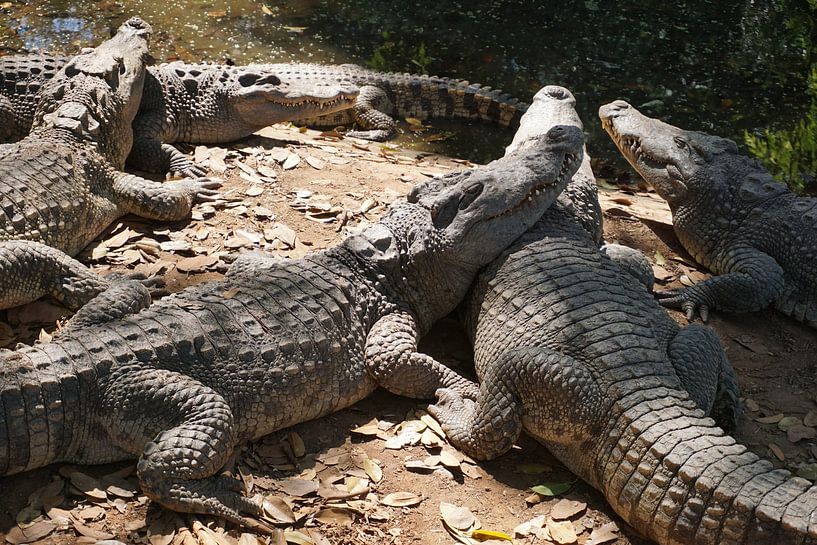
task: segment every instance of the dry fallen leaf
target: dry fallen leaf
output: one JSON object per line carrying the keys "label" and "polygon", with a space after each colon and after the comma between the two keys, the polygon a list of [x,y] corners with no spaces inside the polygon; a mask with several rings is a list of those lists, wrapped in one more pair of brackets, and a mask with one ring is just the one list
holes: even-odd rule
{"label": "dry fallen leaf", "polygon": [[817,411],[812,410],[807,413],[803,419],[803,425],[811,427],[817,427]]}
{"label": "dry fallen leaf", "polygon": [[584,511],[587,507],[586,503],[567,499],[560,499],[552,508],[550,515],[554,520],[561,520],[568,519]]}
{"label": "dry fallen leaf", "polygon": [[39,540],[51,534],[56,528],[56,524],[49,520],[44,520],[35,523],[23,529],[15,525],[5,536],[6,541],[14,545],[28,544]]}
{"label": "dry fallen leaf", "polygon": [[296,168],[300,162],[300,158],[298,154],[294,153],[290,153],[284,161],[281,167],[285,170],[290,170]]}
{"label": "dry fallen leaf", "polygon": [[423,501],[421,497],[410,492],[395,492],[387,495],[379,501],[384,505],[395,507],[408,507],[417,505]]}
{"label": "dry fallen leaf", "polygon": [[314,515],[314,519],[324,524],[340,524],[345,526],[349,526],[353,523],[354,519],[350,510],[336,507],[327,507],[322,509]]}
{"label": "dry fallen leaf", "polygon": [[530,520],[520,524],[514,528],[514,534],[518,536],[524,537],[530,534],[533,530],[542,528],[545,524],[546,520],[545,515],[539,515],[534,518]]}
{"label": "dry fallen leaf", "polygon": [[547,522],[547,528],[552,540],[561,545],[569,545],[577,542],[578,538],[572,522],[568,521],[558,522],[550,518]]}
{"label": "dry fallen leaf", "polygon": [[441,516],[446,525],[452,529],[462,532],[469,532],[478,526],[478,521],[471,511],[467,507],[459,506],[445,502],[440,502],[440,510]]}
{"label": "dry fallen leaf", "polygon": [[619,538],[618,533],[619,529],[615,522],[610,522],[598,528],[595,528],[591,533],[589,540],[587,541],[586,545],[600,545],[614,541]]}
{"label": "dry fallen leaf", "polygon": [[264,512],[267,516],[277,522],[291,524],[295,522],[296,518],[289,505],[280,498],[274,495],[270,495],[265,497],[262,504]]}
{"label": "dry fallen leaf", "polygon": [[780,422],[785,416],[781,413],[773,415],[764,417],[756,417],[753,419],[757,422],[765,424],[771,424]]}
{"label": "dry fallen leaf", "polygon": [[287,494],[292,496],[303,497],[317,492],[319,486],[317,482],[301,479],[288,479],[278,483],[279,488]]}
{"label": "dry fallen leaf", "polygon": [[774,443],[770,443],[768,446],[769,448],[775,456],[776,457],[781,461],[785,461],[785,456],[782,450],[779,446]]}

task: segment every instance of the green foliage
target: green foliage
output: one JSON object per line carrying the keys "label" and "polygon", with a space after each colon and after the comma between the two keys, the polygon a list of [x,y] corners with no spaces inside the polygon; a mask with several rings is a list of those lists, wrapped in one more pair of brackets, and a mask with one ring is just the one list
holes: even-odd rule
{"label": "green foliage", "polygon": [[400,71],[399,67],[403,64],[403,59],[409,58],[410,62],[416,66],[419,73],[427,73],[429,65],[433,62],[433,58],[428,55],[425,43],[421,41],[417,48],[416,53],[412,55],[411,50],[411,46],[406,45],[403,39],[396,41],[391,38],[391,34],[388,30],[384,30],[381,34],[383,41],[380,45],[375,48],[370,58],[367,62],[367,66],[375,70],[384,71]]}
{"label": "green foliage", "polygon": [[810,100],[809,107],[804,116],[792,128],[783,130],[765,130],[759,134],[746,131],[744,135],[744,141],[750,153],[762,161],[771,174],[797,192],[802,191],[809,180],[813,180],[817,169],[817,62],[814,57],[817,52],[817,40],[815,40],[815,14],[817,14],[817,0],[808,0],[809,12],[788,19],[786,25],[795,37],[810,65],[810,73],[808,79],[807,94]]}

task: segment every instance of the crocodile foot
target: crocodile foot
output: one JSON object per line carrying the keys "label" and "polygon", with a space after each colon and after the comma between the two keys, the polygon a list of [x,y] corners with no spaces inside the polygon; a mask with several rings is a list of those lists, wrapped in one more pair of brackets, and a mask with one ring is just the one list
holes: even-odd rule
{"label": "crocodile foot", "polygon": [[673,289],[656,292],[655,295],[661,305],[665,307],[672,308],[681,309],[684,313],[688,321],[692,322],[698,315],[705,324],[708,321],[711,305],[704,295],[691,288],[681,288],[679,289]]}

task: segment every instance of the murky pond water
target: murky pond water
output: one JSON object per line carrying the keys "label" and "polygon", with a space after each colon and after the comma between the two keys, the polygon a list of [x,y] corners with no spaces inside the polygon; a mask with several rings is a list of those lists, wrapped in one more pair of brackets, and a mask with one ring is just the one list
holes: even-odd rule
{"label": "murky pond water", "polygon": [[[564,0],[557,2],[518,0],[491,1],[295,0],[256,2],[248,0],[0,1],[0,53],[41,50],[70,52],[105,39],[127,15],[140,14],[154,26],[153,52],[157,59],[260,61],[353,62],[387,70],[436,73],[500,87],[527,101],[542,84],[559,83],[574,91],[590,135],[590,150],[594,155],[611,158],[616,154],[596,122],[597,105],[615,98],[624,98],[648,113],[685,127],[721,134],[743,143],[746,131],[788,130],[809,112],[807,85],[816,42],[815,0],[669,1],[645,0],[625,4],[592,0]],[[457,135],[433,144],[437,149],[482,161],[498,154],[509,136],[484,125],[434,122],[434,127]]]}

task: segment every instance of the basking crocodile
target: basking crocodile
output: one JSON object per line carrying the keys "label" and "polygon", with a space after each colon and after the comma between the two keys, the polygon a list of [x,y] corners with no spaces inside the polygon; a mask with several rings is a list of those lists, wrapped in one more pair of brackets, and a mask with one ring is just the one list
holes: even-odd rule
{"label": "basking crocodile", "polygon": [[397,130],[392,114],[419,119],[452,117],[489,121],[504,127],[516,127],[529,105],[499,90],[462,80],[434,76],[381,72],[371,70],[352,64],[330,65],[290,63],[264,65],[284,78],[296,78],[300,81],[315,81],[336,84],[354,85],[361,89],[353,108],[341,110],[334,114],[296,121],[313,126],[336,126],[357,123],[362,129],[348,132],[350,136],[378,141],[382,141],[394,136]]}
{"label": "basking crocodile", "polygon": [[508,450],[523,429],[547,446],[562,463],[604,494],[610,504],[633,528],[661,544],[780,545],[817,543],[817,487],[755,456],[722,431],[706,414],[713,410],[720,422],[733,422],[737,408],[735,379],[718,339],[710,329],[696,324],[680,329],[637,280],[596,249],[597,243],[583,225],[587,220],[562,207],[550,208],[539,222],[480,275],[465,305],[467,329],[473,338],[476,369],[482,385],[475,403],[448,388],[438,392],[439,404],[429,407],[455,445],[477,459],[493,458]]}
{"label": "basking crocodile", "polygon": [[648,118],[624,101],[616,101],[601,107],[599,113],[603,126],[624,156],[669,205],[672,212],[674,229],[681,243],[694,258],[719,276],[682,289],[663,291],[659,296],[663,305],[683,309],[690,320],[698,313],[705,322],[711,308],[730,312],[758,311],[773,303],[779,311],[817,328],[817,199],[797,196],[772,178],[759,162],[740,154],[733,141],[697,132],[683,130],[656,119]]}
{"label": "basking crocodile", "polygon": [[[135,124],[136,144],[128,163],[143,170],[162,172],[171,169],[189,175],[201,175],[201,171],[168,143],[176,142],[199,143],[221,143],[241,138],[275,122],[292,121],[312,126],[330,127],[356,123],[363,129],[347,132],[351,136],[380,141],[393,137],[397,129],[392,114],[421,119],[432,117],[453,117],[484,120],[508,127],[516,127],[528,105],[498,90],[461,80],[431,76],[373,71],[353,64],[333,65],[291,63],[250,65],[241,67],[176,62],[149,69],[142,108]],[[6,119],[17,139],[26,134],[26,115],[39,87],[66,59],[52,56],[22,55],[0,59],[0,96],[0,120]],[[5,135],[0,131],[0,143]]]}
{"label": "basking crocodile", "polygon": [[[130,167],[149,172],[171,172],[190,177],[203,176],[205,172],[169,143],[180,142],[197,144],[230,142],[247,136],[266,126],[303,117],[317,116],[352,107],[358,94],[356,87],[344,83],[334,84],[318,80],[302,81],[295,77],[283,79],[275,71],[256,64],[242,67],[207,64],[189,64],[175,62],[148,68],[141,105],[133,123],[134,141],[128,160]],[[29,134],[40,90],[44,84],[69,62],[70,58],[41,55],[17,55],[0,58],[0,142],[13,142]]]}
{"label": "basking crocodile", "polygon": [[207,179],[187,180],[165,184],[156,183],[121,171],[133,140],[131,125],[140,104],[145,73],[149,27],[136,17],[124,24],[115,36],[98,47],[74,58],[43,86],[35,113],[32,133],[21,141],[0,148],[0,309],[28,302],[49,293],[75,309],[108,285],[69,256],[78,253],[117,218],[129,213],[156,220],[178,220],[187,216],[195,199],[213,199],[218,182]]}
{"label": "basking crocodile", "polygon": [[240,521],[239,511],[257,512],[258,506],[241,496],[242,483],[216,475],[238,443],[346,407],[368,395],[379,385],[404,396],[433,397],[436,388],[449,384],[468,396],[477,393],[468,382],[416,349],[418,338],[462,299],[478,270],[527,229],[556,198],[578,166],[583,134],[573,127],[555,127],[529,147],[485,166],[431,180],[413,190],[407,203],[397,204],[380,222],[334,247],[293,261],[252,253],[237,258],[224,281],[199,284],[161,300],[135,314],[120,305],[128,301],[146,302],[143,285],[121,281],[82,308],[63,333],[51,342],[0,354],[0,474],[12,474],[59,461],[91,464],[139,457],[137,470],[142,489],[150,498],[175,510],[213,514]]}

